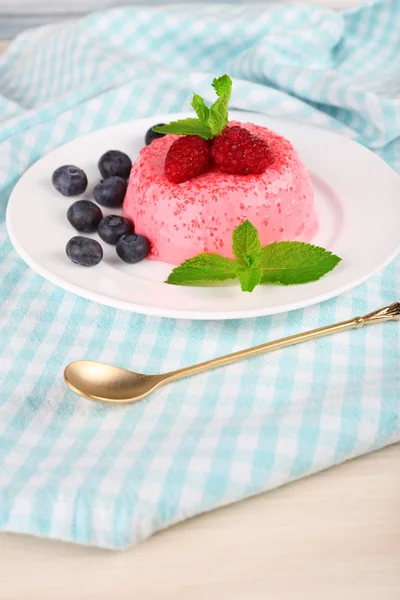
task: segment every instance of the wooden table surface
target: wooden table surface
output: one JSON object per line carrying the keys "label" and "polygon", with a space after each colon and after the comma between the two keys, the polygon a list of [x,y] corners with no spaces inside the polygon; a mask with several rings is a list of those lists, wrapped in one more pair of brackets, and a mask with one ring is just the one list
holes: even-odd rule
{"label": "wooden table surface", "polygon": [[9,534],[0,534],[0,600],[9,600],[197,600],[383,600],[400,600],[400,445],[396,445],[279,489],[193,519],[163,532],[127,551],[116,553]]}
{"label": "wooden table surface", "polygon": [[[0,534],[0,600],[147,600],[352,600],[357,597],[363,600],[400,600],[400,445],[396,445],[279,489],[188,521],[157,535],[133,549],[120,553],[110,552],[13,534]],[[6,46],[0,42],[0,50]]]}

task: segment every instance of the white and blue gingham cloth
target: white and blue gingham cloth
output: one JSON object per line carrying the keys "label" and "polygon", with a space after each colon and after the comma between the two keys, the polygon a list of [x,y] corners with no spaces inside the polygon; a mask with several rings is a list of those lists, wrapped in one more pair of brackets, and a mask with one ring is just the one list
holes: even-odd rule
{"label": "white and blue gingham cloth", "polygon": [[350,293],[313,307],[273,317],[223,322],[194,322],[155,318],[121,312],[80,298],[50,284],[28,268],[12,248],[3,223],[6,204],[13,185],[30,164],[60,144],[98,128],[138,117],[188,109],[193,89],[211,100],[210,79],[227,71],[235,81],[231,108],[248,109],[295,119],[338,130],[368,145],[400,172],[400,1],[386,0],[341,13],[295,5],[203,5],[118,9],[21,34],[0,60],[0,529],[120,549],[180,520],[294,480],[400,439],[399,325],[391,323],[342,334],[247,361],[165,387],[139,404],[122,407],[105,406],[80,399],[65,387],[61,374],[68,361],[83,358],[105,361],[143,372],[158,372],[174,369],[285,335],[346,319],[392,302],[400,296],[400,263],[397,259],[387,269]]}

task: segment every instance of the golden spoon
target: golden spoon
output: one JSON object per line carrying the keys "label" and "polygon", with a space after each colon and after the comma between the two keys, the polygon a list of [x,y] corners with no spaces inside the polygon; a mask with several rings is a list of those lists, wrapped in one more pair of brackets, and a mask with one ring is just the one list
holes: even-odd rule
{"label": "golden spoon", "polygon": [[147,375],[133,372],[114,366],[98,362],[82,360],[70,363],[66,368],[64,374],[65,381],[73,391],[89,399],[115,403],[128,403],[140,400],[164,384],[180,379],[233,363],[239,360],[286,347],[334,333],[341,332],[354,328],[359,328],[367,324],[384,322],[393,319],[400,319],[400,303],[396,302],[391,305],[368,314],[363,317],[356,317],[350,320],[301,333],[260,345],[165,374],[153,375]]}

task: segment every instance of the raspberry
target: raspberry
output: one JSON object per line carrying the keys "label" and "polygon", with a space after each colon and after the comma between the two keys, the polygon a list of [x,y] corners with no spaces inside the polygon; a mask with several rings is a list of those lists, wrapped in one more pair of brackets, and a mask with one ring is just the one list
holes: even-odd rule
{"label": "raspberry", "polygon": [[252,134],[247,130],[239,126],[226,127],[220,135],[215,138],[211,151],[211,155],[214,159],[221,171],[232,174],[239,174],[243,175],[252,174],[260,174],[266,170],[274,161],[274,155],[268,144],[260,138]]}
{"label": "raspberry", "polygon": [[183,136],[173,142],[168,152],[165,160],[164,171],[167,178],[170,182],[177,183],[181,183],[196,177],[207,171],[211,166],[210,148],[207,141],[197,136]]}

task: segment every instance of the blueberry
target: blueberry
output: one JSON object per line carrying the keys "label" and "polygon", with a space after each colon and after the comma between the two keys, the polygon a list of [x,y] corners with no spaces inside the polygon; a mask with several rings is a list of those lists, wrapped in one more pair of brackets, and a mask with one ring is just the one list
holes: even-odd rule
{"label": "blueberry", "polygon": [[107,207],[118,207],[122,205],[125,196],[127,185],[126,181],[122,177],[116,176],[112,176],[102,180],[95,186],[93,193],[94,198],[98,204]]}
{"label": "blueberry", "polygon": [[96,240],[80,236],[75,236],[68,241],[66,248],[66,253],[68,257],[73,263],[85,266],[94,266],[100,263],[103,257],[103,250],[101,245]]}
{"label": "blueberry", "polygon": [[[146,146],[150,145],[155,139],[163,138],[166,134],[154,132],[152,128],[150,128],[147,132],[145,136],[145,142]],[[159,123],[159,124],[153,126],[162,126],[165,124],[163,123]]]}
{"label": "blueberry", "polygon": [[131,264],[139,262],[145,258],[146,258],[149,252],[149,241],[144,236],[132,233],[123,235],[118,241],[116,245],[116,251],[119,257],[124,261]]}
{"label": "blueberry", "polygon": [[133,233],[133,226],[131,222],[127,219],[123,217],[116,215],[109,215],[102,219],[99,225],[98,232],[101,239],[108,244],[115,245],[121,236],[127,233]]}
{"label": "blueberry", "polygon": [[55,170],[52,176],[52,183],[56,190],[66,196],[72,196],[81,194],[86,190],[88,183],[87,177],[83,170],[73,165],[64,165]]}
{"label": "blueberry", "polygon": [[86,200],[78,200],[70,206],[67,212],[67,217],[69,222],[76,230],[88,233],[96,231],[101,220],[102,220],[103,216],[101,209],[93,202]]}
{"label": "blueberry", "polygon": [[129,157],[123,152],[116,150],[110,150],[103,154],[99,160],[98,165],[100,172],[103,178],[114,176],[118,176],[127,180],[129,177],[132,163]]}

